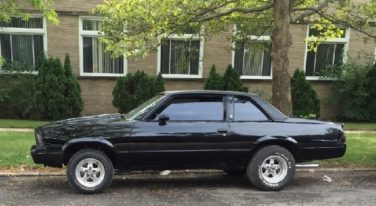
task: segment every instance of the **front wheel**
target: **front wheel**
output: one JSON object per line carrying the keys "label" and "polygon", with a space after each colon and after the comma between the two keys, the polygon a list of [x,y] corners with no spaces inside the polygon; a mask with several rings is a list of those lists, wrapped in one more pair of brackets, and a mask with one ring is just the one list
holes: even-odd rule
{"label": "front wheel", "polygon": [[90,149],[85,149],[76,153],[69,161],[67,167],[67,176],[70,184],[76,191],[87,194],[98,193],[102,192],[105,189],[111,184],[113,176],[113,166],[111,160],[102,152],[98,150]]}
{"label": "front wheel", "polygon": [[252,184],[259,189],[264,190],[272,191],[276,191],[280,190],[291,182],[295,175],[295,160],[292,154],[288,150],[284,148],[279,146],[274,145],[272,146],[267,146],[260,149],[254,154],[248,166],[247,171],[247,175]]}

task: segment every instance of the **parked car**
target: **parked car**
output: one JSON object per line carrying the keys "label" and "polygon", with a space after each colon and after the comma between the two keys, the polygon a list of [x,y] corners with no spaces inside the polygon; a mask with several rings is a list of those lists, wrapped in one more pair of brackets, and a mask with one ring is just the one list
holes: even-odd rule
{"label": "parked car", "polygon": [[340,157],[344,155],[346,148],[344,132],[340,124],[320,121],[294,118],[287,117],[257,95],[237,92],[223,91],[173,91],[159,94],[125,115],[119,114],[114,114],[75,118],[54,122],[36,129],[35,133],[36,145],[32,146],[31,153],[35,163],[55,167],[67,166],[67,175],[69,182],[76,191],[84,193],[100,193],[111,184],[114,171],[147,170],[164,170],[202,168],[211,168],[223,170],[230,175],[246,175],[253,185],[262,190],[279,190],[290,183],[295,174],[295,163],[320,159]]}

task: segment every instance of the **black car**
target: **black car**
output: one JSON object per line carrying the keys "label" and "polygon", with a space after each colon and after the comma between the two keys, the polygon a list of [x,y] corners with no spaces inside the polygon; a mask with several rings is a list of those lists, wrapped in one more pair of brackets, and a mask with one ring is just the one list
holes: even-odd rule
{"label": "black car", "polygon": [[221,91],[174,91],[159,94],[125,115],[119,114],[102,115],[69,119],[48,124],[35,130],[36,144],[30,150],[35,163],[55,167],[67,166],[67,176],[71,185],[79,192],[88,193],[96,193],[101,192],[111,184],[114,171],[210,168],[220,169],[231,175],[246,175],[252,184],[256,187],[263,190],[280,190],[292,180],[295,174],[295,163],[313,160],[340,157],[344,155],[346,149],[344,132],[340,124],[287,117],[257,95],[237,92]]}

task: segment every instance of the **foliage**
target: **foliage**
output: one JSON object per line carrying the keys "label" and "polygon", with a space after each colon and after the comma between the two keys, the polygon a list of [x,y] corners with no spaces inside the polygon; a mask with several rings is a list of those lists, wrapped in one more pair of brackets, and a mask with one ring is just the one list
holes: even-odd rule
{"label": "foliage", "polygon": [[[10,21],[11,17],[15,16],[19,16],[26,20],[28,19],[29,15],[24,12],[20,6],[18,1],[14,0],[2,0],[0,3],[0,21],[4,21],[6,22]],[[54,24],[58,24],[59,22],[57,13],[54,11],[53,6],[53,0],[27,0],[28,4],[30,5],[41,12],[43,16],[45,16],[48,21]]]}
{"label": "foliage", "polygon": [[339,107],[339,118],[348,121],[376,121],[376,116],[374,115],[376,110],[375,94],[376,67],[373,63],[373,60],[371,60],[365,64],[359,64],[357,60],[351,59],[347,64],[342,65],[338,71],[342,71],[337,73],[336,90],[336,96]]}
{"label": "foliage", "polygon": [[306,80],[304,71],[300,70],[296,70],[293,75],[291,79],[291,92],[293,111],[293,115],[299,117],[307,117],[313,114],[317,117],[319,117],[320,113],[320,102],[315,91],[312,87],[310,83]]}
{"label": "foliage", "polygon": [[244,86],[243,85],[240,79],[240,76],[234,68],[230,65],[229,64],[223,76],[220,76],[216,71],[215,65],[213,65],[209,73],[209,77],[207,78],[205,82],[204,89],[209,90],[221,90],[234,91],[247,92],[248,88]]}
{"label": "foliage", "polygon": [[65,75],[64,80],[64,93],[65,101],[64,105],[66,108],[66,112],[65,117],[73,117],[80,116],[80,114],[83,108],[83,102],[81,98],[81,92],[80,85],[77,80],[75,76],[73,75],[70,60],[68,53],[65,58],[64,65],[64,71]]}
{"label": "foliage", "polygon": [[60,60],[58,58],[54,58],[50,57],[52,58],[45,59],[42,64],[38,71],[39,72],[37,78],[35,86],[35,91],[33,99],[33,103],[35,111],[41,114],[42,118],[51,120],[55,120],[64,118],[66,113],[65,110],[66,109],[65,104],[64,94],[65,88],[64,86],[65,78],[64,70]]}
{"label": "foliage", "polygon": [[206,79],[204,87],[205,90],[223,90],[224,88],[224,83],[222,77],[216,72],[216,68],[215,65],[212,65],[212,66],[209,73],[209,77]]}
{"label": "foliage", "polygon": [[16,74],[0,74],[0,117],[5,118],[28,118],[31,114],[33,90],[34,86],[35,76],[30,74],[20,74],[14,73]]}
{"label": "foliage", "polygon": [[238,72],[230,65],[229,64],[223,76],[224,88],[224,90],[235,91],[247,92],[248,90],[248,88],[244,86],[243,85],[240,79],[240,76]]}
{"label": "foliage", "polygon": [[113,105],[118,108],[120,113],[126,113],[145,101],[151,98],[158,93],[165,90],[164,86],[164,82],[160,73],[157,77],[151,77],[142,71],[137,71],[135,74],[129,73],[124,77],[119,77],[117,81],[116,85],[112,92],[113,96]]}
{"label": "foliage", "polygon": [[[274,26],[276,15],[274,15],[274,1],[242,0],[213,0],[209,1],[199,0],[167,0],[163,1],[157,0],[107,0],[97,6],[95,12],[104,17],[103,31],[106,35],[100,39],[107,45],[107,49],[113,51],[116,56],[122,55],[131,56],[145,56],[149,52],[155,50],[160,42],[159,40],[174,34],[182,34],[188,29],[192,28],[199,29],[203,24],[206,30],[198,35],[210,36],[221,31],[226,31],[236,25],[240,28],[233,36],[233,40],[246,39],[249,34],[260,35],[270,32]],[[321,37],[314,41],[321,42],[327,38],[341,35],[342,30],[336,27],[349,27],[355,30],[360,31],[371,37],[376,38],[373,28],[368,25],[368,20],[376,17],[376,1],[370,0],[365,2],[343,3],[343,0],[322,1],[314,0],[304,0],[300,1],[291,1],[289,10],[291,23],[310,22],[313,27],[319,31]]]}

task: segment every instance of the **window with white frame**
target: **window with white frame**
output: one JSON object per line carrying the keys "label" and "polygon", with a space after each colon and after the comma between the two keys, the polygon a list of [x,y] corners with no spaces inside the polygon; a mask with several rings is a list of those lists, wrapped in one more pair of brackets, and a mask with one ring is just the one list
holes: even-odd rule
{"label": "window with white frame", "polygon": [[47,49],[46,40],[46,27],[45,20],[41,17],[31,16],[26,20],[20,17],[12,17],[9,22],[0,22],[0,56],[5,59],[5,63],[2,67],[2,69],[8,70],[13,70],[16,65],[18,70],[29,71],[35,71],[38,69],[37,66],[43,58]]}
{"label": "window with white frame", "polygon": [[97,18],[90,18],[80,17],[80,59],[81,75],[94,76],[116,76],[123,75],[127,72],[125,71],[126,65],[125,57],[121,56],[117,58],[112,58],[111,53],[106,51],[105,50],[105,45],[99,41],[99,36],[100,36],[99,32],[101,28],[102,24],[102,20]]}
{"label": "window with white frame", "polygon": [[242,78],[271,78],[272,69],[271,56],[271,42],[269,36],[249,36],[249,40],[235,43],[235,47],[233,57],[233,66],[238,72]]}
{"label": "window with white frame", "polygon": [[[348,42],[349,35],[349,31],[345,29],[342,29],[343,33],[339,38],[331,38],[321,43],[317,46],[316,51],[312,51],[308,49],[308,45],[307,43],[307,48],[305,66],[305,72],[306,76],[311,77],[317,76],[318,78],[324,72],[325,72],[343,64]],[[319,31],[316,30],[308,26],[308,43],[313,40],[313,38],[319,36]]]}
{"label": "window with white frame", "polygon": [[162,40],[161,45],[159,50],[158,61],[158,71],[165,77],[177,78],[182,77],[202,77],[202,65],[203,45],[203,41],[196,32],[192,31],[192,32],[182,35],[173,35],[166,39]]}

